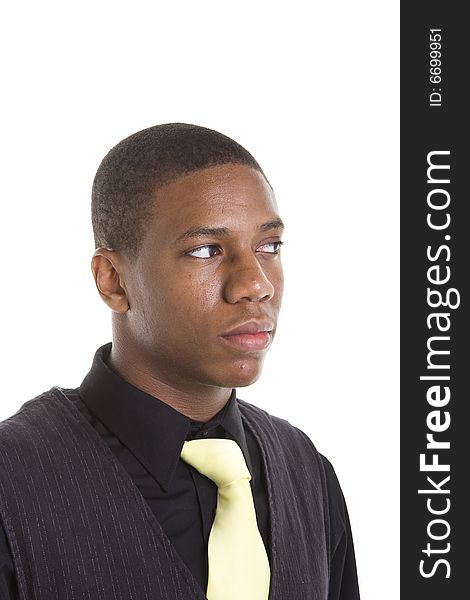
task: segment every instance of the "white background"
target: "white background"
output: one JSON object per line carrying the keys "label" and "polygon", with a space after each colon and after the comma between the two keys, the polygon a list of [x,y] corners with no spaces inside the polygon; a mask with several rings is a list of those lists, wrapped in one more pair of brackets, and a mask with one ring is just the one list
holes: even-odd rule
{"label": "white background", "polygon": [[287,229],[283,251],[286,287],[278,335],[267,359],[261,380],[238,395],[301,428],[332,462],[340,479],[350,512],[363,600],[395,600],[398,596],[398,406],[398,3],[365,1],[309,2],[238,1],[116,2],[17,2],[1,14],[1,53],[5,64],[1,84],[1,311],[2,319],[0,420],[9,417],[27,400],[52,386],[77,387],[88,370],[97,347],[111,340],[110,314],[96,292],[90,268],[93,245],[89,205],[92,178],[101,158],[118,140],[146,126],[169,121],[191,122],[214,128],[236,139],[255,155],[273,185]]}

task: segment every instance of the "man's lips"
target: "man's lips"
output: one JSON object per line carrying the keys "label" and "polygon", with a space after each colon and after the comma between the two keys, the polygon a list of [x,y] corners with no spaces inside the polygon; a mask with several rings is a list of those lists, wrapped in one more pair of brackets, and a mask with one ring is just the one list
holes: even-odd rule
{"label": "man's lips", "polygon": [[249,321],[233,328],[221,336],[225,341],[241,350],[250,351],[264,350],[268,347],[272,339],[272,331],[274,327],[272,323],[265,321]]}

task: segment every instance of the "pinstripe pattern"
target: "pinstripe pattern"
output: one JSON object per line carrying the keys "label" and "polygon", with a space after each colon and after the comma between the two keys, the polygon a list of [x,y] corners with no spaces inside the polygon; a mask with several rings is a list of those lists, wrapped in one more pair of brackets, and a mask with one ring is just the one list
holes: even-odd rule
{"label": "pinstripe pattern", "polygon": [[329,519],[324,468],[320,457],[312,442],[305,434],[284,420],[270,415],[254,405],[238,400],[244,426],[249,427],[258,442],[266,474],[267,492],[271,525],[271,549],[272,555],[270,600],[327,600],[330,564],[329,531]]}
{"label": "pinstripe pattern", "polygon": [[[0,424],[0,515],[10,542],[21,600],[204,600],[205,596],[192,574],[178,555],[145,501],[125,470],[79,410],[83,405],[75,390],[52,389],[23,405],[16,414]],[[252,430],[259,443],[268,479],[268,498],[271,521],[272,559],[270,600],[326,600],[327,592],[329,550],[327,546],[328,528],[324,475],[320,459],[310,440],[287,422],[271,416],[251,404],[238,400],[244,425]]]}

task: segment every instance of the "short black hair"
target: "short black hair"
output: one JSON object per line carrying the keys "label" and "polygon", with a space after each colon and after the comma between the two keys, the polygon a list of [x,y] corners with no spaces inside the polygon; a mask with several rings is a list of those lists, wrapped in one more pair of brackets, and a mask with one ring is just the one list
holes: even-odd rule
{"label": "short black hair", "polygon": [[146,225],[154,207],[156,190],[183,175],[215,165],[238,164],[249,166],[265,176],[259,164],[247,150],[230,138],[214,130],[195,125],[182,123],[166,123],[147,128],[131,135],[114,146],[103,159],[94,178],[92,193],[92,222],[95,246],[120,251],[132,261],[136,258],[146,230]]}

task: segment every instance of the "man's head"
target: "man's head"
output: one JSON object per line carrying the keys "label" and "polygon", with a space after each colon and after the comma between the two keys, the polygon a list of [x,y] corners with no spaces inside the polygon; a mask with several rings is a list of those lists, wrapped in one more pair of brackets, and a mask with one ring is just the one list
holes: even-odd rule
{"label": "man's head", "polygon": [[203,386],[236,387],[250,384],[258,378],[265,352],[274,334],[281,301],[283,280],[279,254],[282,227],[272,189],[254,158],[236,142],[212,130],[185,124],[168,124],[150,128],[126,138],[108,153],[99,168],[93,185],[92,216],[96,247],[92,268],[101,297],[113,311],[113,348],[116,342],[139,365],[169,385],[187,391]]}
{"label": "man's head", "polygon": [[169,123],[147,128],[124,139],[111,149],[100,164],[93,183],[92,196],[92,222],[96,248],[103,247],[122,252],[132,261],[136,256],[155,208],[155,194],[158,189],[182,176],[211,166],[229,164],[240,164],[248,166],[262,173],[261,167],[250,153],[232,139],[214,130],[186,123]]}

